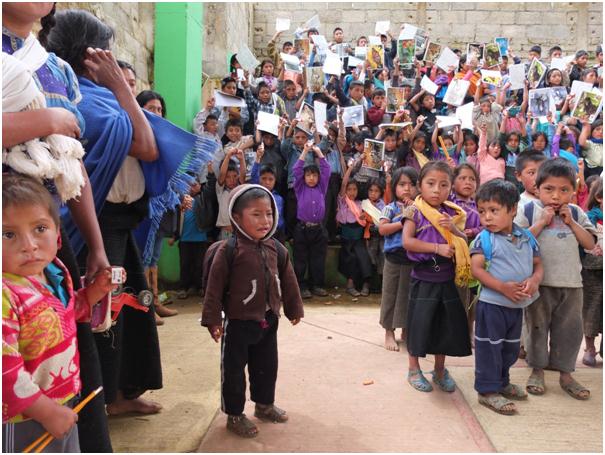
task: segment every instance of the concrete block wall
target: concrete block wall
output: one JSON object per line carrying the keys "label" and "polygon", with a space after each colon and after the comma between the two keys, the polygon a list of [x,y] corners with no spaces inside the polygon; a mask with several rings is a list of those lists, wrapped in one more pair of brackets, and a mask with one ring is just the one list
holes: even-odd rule
{"label": "concrete block wall", "polygon": [[441,44],[466,49],[466,44],[473,41],[488,42],[499,36],[508,37],[516,54],[523,57],[532,45],[541,44],[544,52],[558,43],[567,55],[583,48],[594,54],[595,46],[603,41],[603,2],[530,3],[486,2],[467,3],[445,2],[404,2],[358,3],[354,2],[296,3],[254,3],[254,46],[257,54],[266,56],[266,45],[275,31],[275,18],[280,17],[290,18],[292,22],[291,32],[283,32],[280,42],[292,38],[293,30],[317,13],[321,22],[320,32],[330,41],[334,27],[342,27],[347,41],[354,41],[360,36],[374,34],[375,21],[390,20],[392,34],[397,37],[400,25],[406,22],[424,28],[432,38]]}

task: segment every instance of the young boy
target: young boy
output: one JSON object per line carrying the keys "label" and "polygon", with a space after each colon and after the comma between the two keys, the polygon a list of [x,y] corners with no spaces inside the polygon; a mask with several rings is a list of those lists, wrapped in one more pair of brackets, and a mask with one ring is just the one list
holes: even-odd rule
{"label": "young boy", "polygon": [[538,171],[540,167],[546,160],[546,156],[541,153],[535,152],[527,151],[521,153],[517,158],[515,165],[516,168],[515,173],[517,180],[524,186],[524,191],[520,196],[519,206],[522,207],[527,203],[538,199],[537,189],[535,183]]}
{"label": "young boy", "polygon": [[[81,390],[79,355],[76,336],[76,322],[86,322],[91,320],[91,307],[116,287],[112,283],[112,269],[102,270],[89,286],[74,293],[70,274],[56,256],[60,245],[59,211],[51,195],[42,185],[31,178],[18,175],[5,175],[2,184],[2,390],[2,452],[19,452],[47,431],[55,438],[46,448],[46,452],[80,452],[76,422],[79,416],[72,409]],[[121,269],[121,279],[125,282],[125,272]]]}
{"label": "young boy", "polygon": [[[268,190],[258,185],[244,185],[235,190],[229,206],[229,217],[235,229],[236,244],[230,260],[226,242],[218,247],[209,272],[201,325],[207,327],[213,339],[217,342],[222,338],[221,373],[221,408],[227,415],[227,429],[242,437],[256,437],[259,428],[243,414],[246,400],[246,386],[245,369],[247,364],[250,384],[251,400],[256,403],[254,414],[258,419],[284,423],[288,418],[287,413],[274,405],[278,363],[277,332],[281,306],[283,301],[285,315],[295,326],[305,316],[294,273],[285,248],[271,238],[277,226],[278,216],[274,199]],[[224,325],[221,316],[221,311],[225,312]]]}
{"label": "young boy", "polygon": [[[301,295],[304,299],[311,298],[311,293],[320,296],[327,296],[327,292],[323,289],[328,238],[326,229],[322,224],[325,214],[325,201],[330,175],[330,166],[320,149],[308,141],[304,146],[303,151],[293,168],[294,178],[294,189],[297,201],[297,215],[298,223],[294,231],[294,268],[301,291]],[[305,160],[309,150],[312,150],[319,160],[319,167],[315,164],[305,165]],[[309,283],[304,279],[308,268],[309,274]]]}
{"label": "young boy", "polygon": [[[251,164],[254,160],[256,154],[252,148],[254,144],[254,139],[252,135],[243,135],[243,129],[242,124],[239,120],[231,119],[226,124],[226,132],[225,134],[229,142],[226,143],[222,149],[217,150],[213,159],[212,164],[214,170],[221,169],[221,165],[226,156],[228,150],[235,148],[243,151],[244,161]],[[236,167],[238,166],[238,160],[233,154],[231,159]],[[249,174],[247,174],[245,179],[249,179]]]}
{"label": "young boy", "polygon": [[587,400],[591,392],[571,377],[582,340],[582,282],[579,246],[586,250],[594,249],[596,232],[589,219],[579,207],[571,204],[576,182],[576,172],[565,159],[556,158],[547,161],[540,167],[536,180],[539,200],[530,202],[515,216],[515,221],[520,227],[529,228],[539,242],[544,270],[544,277],[540,287],[540,298],[525,311],[528,333],[527,362],[533,369],[527,383],[527,392],[540,396],[545,393],[544,368],[549,367],[560,372],[560,386],[575,399]]}
{"label": "young boy", "polygon": [[538,288],[543,276],[543,270],[539,255],[538,244],[531,233],[513,223],[519,199],[518,191],[512,183],[497,178],[481,186],[475,197],[481,222],[485,229],[473,242],[471,249],[471,269],[473,276],[479,280],[482,286],[476,308],[475,337],[475,386],[481,404],[501,414],[510,415],[517,411],[510,399],[526,399],[528,394],[520,386],[510,383],[509,370],[518,358],[520,344],[523,310],[538,298]]}
{"label": "young boy", "polygon": [[[243,151],[236,148],[232,148],[227,151],[227,154],[220,167],[220,172],[216,187],[216,192],[219,208],[216,226],[220,231],[219,239],[225,239],[231,237],[232,229],[229,213],[229,206],[230,194],[233,189],[240,184],[244,184],[246,176],[246,165]],[[236,156],[240,163],[239,170],[239,177],[237,168],[231,162],[231,158]]]}

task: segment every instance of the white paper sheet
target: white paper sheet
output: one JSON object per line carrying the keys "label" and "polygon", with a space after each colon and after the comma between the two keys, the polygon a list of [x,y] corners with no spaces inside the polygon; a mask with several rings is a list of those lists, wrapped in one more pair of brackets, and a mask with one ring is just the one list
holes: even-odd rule
{"label": "white paper sheet", "polygon": [[407,127],[407,126],[412,125],[412,122],[404,122],[400,123],[383,123],[379,125],[379,128],[390,128],[395,129]]}
{"label": "white paper sheet", "polygon": [[446,47],[442,51],[435,63],[437,66],[447,72],[449,71],[451,65],[454,67],[454,71],[457,71],[459,64],[459,58],[450,48]]}
{"label": "white paper sheet", "polygon": [[300,60],[296,55],[290,54],[280,53],[280,56],[283,61],[293,66],[299,66],[300,64]]}
{"label": "white paper sheet", "polygon": [[461,121],[455,115],[453,116],[436,116],[436,119],[438,123],[438,128],[440,129],[450,127],[450,126],[461,125]]}
{"label": "white paper sheet", "polygon": [[523,62],[518,64],[512,65],[508,67],[509,73],[509,80],[511,84],[510,90],[514,90],[523,89],[525,86],[525,68]]}
{"label": "white paper sheet", "polygon": [[553,69],[557,69],[561,71],[565,70],[566,66],[565,60],[562,58],[558,58],[554,57],[551,59],[550,68]]}
{"label": "white paper sheet", "polygon": [[368,39],[368,43],[371,45],[380,45],[382,44],[380,36],[369,36]]}
{"label": "white paper sheet", "polygon": [[315,15],[306,21],[303,28],[308,30],[310,28],[314,28],[319,29],[320,25],[319,15]]}
{"label": "white paper sheet", "polygon": [[342,68],[343,64],[342,60],[335,54],[329,51],[326,54],[326,58],[324,62],[323,69],[324,73],[327,74],[340,76],[342,72]]}
{"label": "white paper sheet", "polygon": [[425,90],[427,92],[433,95],[435,95],[439,88],[437,84],[436,84],[425,75],[422,79],[420,84],[421,88]]}
{"label": "white paper sheet", "polygon": [[390,20],[386,20],[388,21],[377,21],[375,27],[375,33],[376,35],[380,35],[382,34],[386,35],[390,28]]}
{"label": "white paper sheet", "polygon": [[256,68],[260,63],[253,54],[250,50],[246,44],[241,44],[237,53],[237,60],[241,66],[243,68],[247,70],[252,74]]}
{"label": "white paper sheet", "polygon": [[569,93],[575,95],[574,100],[573,98],[574,107],[577,102],[581,93],[585,91],[591,91],[593,86],[591,83],[579,81],[577,80],[572,83],[571,89]]}
{"label": "white paper sheet", "polygon": [[367,47],[363,46],[364,47],[358,47],[360,46],[356,47],[354,53],[355,57],[360,58],[363,60],[365,60],[367,52]]}
{"label": "white paper sheet", "polygon": [[328,48],[328,43],[323,35],[311,35],[311,38],[313,42],[317,47],[323,51]]}
{"label": "white paper sheet", "polygon": [[343,110],[343,121],[345,127],[360,126],[364,124],[364,113],[362,104],[361,105],[346,107]]}
{"label": "white paper sheet", "polygon": [[456,106],[461,106],[470,86],[470,81],[466,80],[458,79],[454,79],[449,85],[444,97],[443,100],[444,103]]}
{"label": "white paper sheet", "polygon": [[418,30],[416,26],[409,24],[406,23],[398,38],[400,40],[409,39],[413,39],[415,36]]}
{"label": "white paper sheet", "polygon": [[363,64],[364,62],[365,61],[356,57],[350,56],[348,58],[348,67],[355,67],[360,64]]}
{"label": "white paper sheet", "polygon": [[244,81],[245,79],[245,73],[243,69],[239,68],[236,69],[237,79],[239,81]]}
{"label": "white paper sheet", "polygon": [[364,199],[361,204],[362,210],[368,214],[372,219],[376,225],[378,225],[380,221],[379,222],[381,215],[381,211],[375,206],[372,203],[369,199]]}
{"label": "white paper sheet", "polygon": [[492,85],[496,85],[496,86],[502,81],[502,77],[503,77],[500,71],[496,70],[481,70],[482,79],[481,80],[488,83]]}
{"label": "white paper sheet", "polygon": [[239,97],[230,95],[215,89],[214,93],[215,103],[217,107],[247,107],[246,103],[244,99]]}
{"label": "white paper sheet", "polygon": [[474,104],[475,103],[471,102],[457,108],[455,114],[455,116],[459,119],[461,123],[461,127],[464,129],[473,129],[473,124],[472,117]]}
{"label": "white paper sheet", "polygon": [[259,123],[258,130],[262,131],[267,132],[276,136],[278,135],[278,133],[280,118],[279,116],[261,111],[259,111],[257,119]]}
{"label": "white paper sheet", "polygon": [[276,32],[285,31],[289,30],[291,25],[290,20],[291,19],[285,18],[276,18]]}
{"label": "white paper sheet", "polygon": [[326,136],[328,135],[328,131],[324,123],[327,121],[327,104],[319,101],[314,101],[314,105],[315,121],[316,129],[321,135]]}

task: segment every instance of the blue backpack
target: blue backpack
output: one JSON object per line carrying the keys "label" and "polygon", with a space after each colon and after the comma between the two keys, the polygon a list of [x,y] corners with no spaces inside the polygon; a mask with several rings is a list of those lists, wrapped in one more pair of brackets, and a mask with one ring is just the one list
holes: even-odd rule
{"label": "blue backpack", "polygon": [[[493,256],[493,240],[494,234],[486,229],[483,229],[480,233],[478,237],[480,241],[483,250],[486,263],[486,271],[488,268],[490,263]],[[524,233],[528,236],[531,249],[534,249],[538,247],[538,243],[536,239],[531,232],[527,229],[521,228]]]}

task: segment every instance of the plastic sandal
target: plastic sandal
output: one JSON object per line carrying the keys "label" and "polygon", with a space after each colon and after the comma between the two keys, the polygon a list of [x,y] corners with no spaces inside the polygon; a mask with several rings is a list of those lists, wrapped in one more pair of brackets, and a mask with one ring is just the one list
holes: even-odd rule
{"label": "plastic sandal", "polygon": [[[507,399],[500,395],[480,395],[478,396],[478,400],[481,405],[485,406],[490,409],[497,413],[504,415],[512,415],[516,413],[516,408],[513,402]],[[504,409],[505,407],[512,405],[514,409]]]}
{"label": "plastic sandal", "polygon": [[358,297],[361,295],[359,291],[358,291],[354,288],[347,288],[346,291],[348,294],[354,297]]}
{"label": "plastic sandal", "polygon": [[288,417],[287,412],[279,408],[274,405],[264,405],[256,404],[254,416],[262,420],[269,421],[276,423],[282,423],[287,421]]}
{"label": "plastic sandal", "polygon": [[247,418],[245,414],[240,414],[242,415],[236,416],[229,415],[227,418],[227,430],[232,432],[241,437],[248,438],[255,438],[258,434],[258,429],[254,423]]}
{"label": "plastic sandal", "polygon": [[[432,385],[429,383],[422,373],[420,369],[416,370],[409,370],[407,378],[409,384],[415,389],[422,392],[431,392],[433,389]],[[416,379],[411,379],[412,377],[417,375],[419,377]]]}
{"label": "plastic sandal", "polygon": [[515,384],[510,383],[499,392],[504,397],[508,399],[517,400],[524,400],[528,398],[527,392],[520,386]]}
{"label": "plastic sandal", "polygon": [[526,384],[526,388],[527,392],[533,395],[543,395],[546,391],[545,387],[544,378],[539,376],[533,372],[528,379]]}
{"label": "plastic sandal", "polygon": [[[559,382],[562,389],[566,392],[572,397],[578,400],[582,400],[582,401],[590,399],[590,391],[579,383],[574,379],[572,378],[571,382],[565,384],[560,380]],[[581,395],[582,392],[588,392],[588,395]]]}
{"label": "plastic sandal", "polygon": [[438,385],[441,390],[445,392],[451,393],[455,391],[456,384],[446,368],[443,372],[443,376],[440,380],[437,376],[436,370],[432,372],[432,379],[434,383]]}

